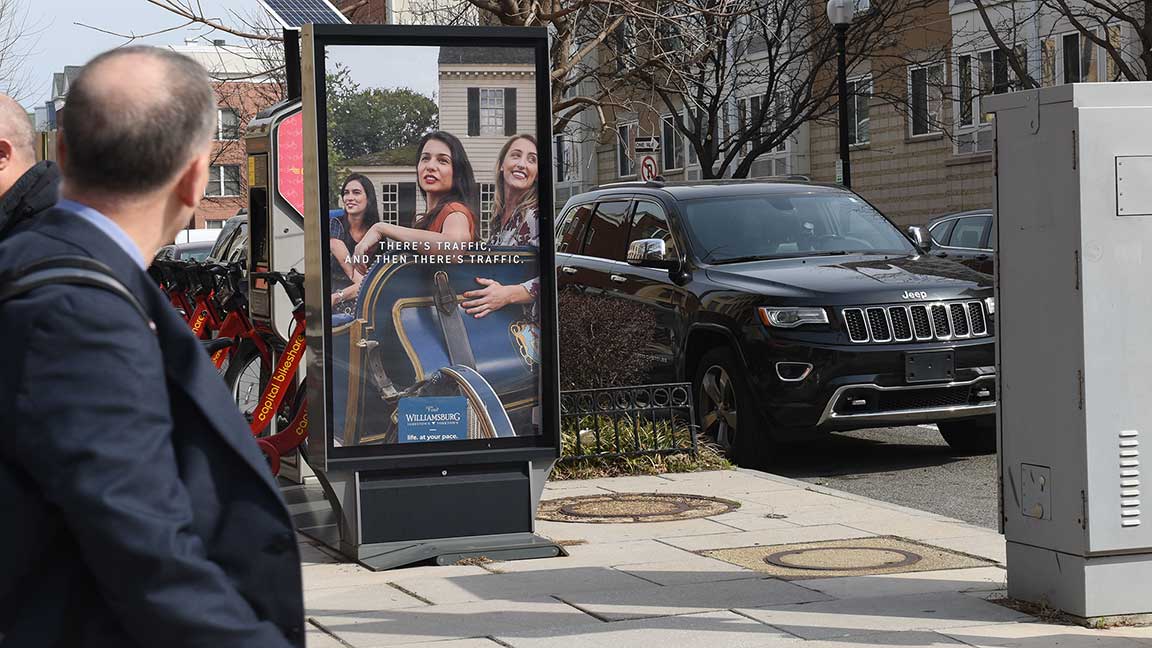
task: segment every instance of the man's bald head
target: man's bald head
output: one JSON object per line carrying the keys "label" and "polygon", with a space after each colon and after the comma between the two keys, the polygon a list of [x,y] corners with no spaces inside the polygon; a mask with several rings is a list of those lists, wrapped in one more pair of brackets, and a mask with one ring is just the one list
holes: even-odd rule
{"label": "man's bald head", "polygon": [[14,100],[6,95],[0,94],[0,198],[4,197],[12,187],[36,162],[34,129],[26,111]]}
{"label": "man's bald head", "polygon": [[0,94],[0,139],[8,140],[20,155],[30,161],[30,165],[35,162],[35,132],[31,121],[26,110],[8,95]]}
{"label": "man's bald head", "polygon": [[206,71],[194,61],[169,50],[149,47],[126,47],[101,54],[88,63],[70,86],[62,122],[63,170],[68,184],[78,190],[130,196],[146,194],[161,188],[178,174],[211,140],[216,120],[216,101]]}

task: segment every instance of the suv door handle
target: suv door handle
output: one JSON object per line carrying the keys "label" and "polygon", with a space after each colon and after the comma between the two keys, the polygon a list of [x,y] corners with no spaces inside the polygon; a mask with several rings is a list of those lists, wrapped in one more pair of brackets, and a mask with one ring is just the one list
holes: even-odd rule
{"label": "suv door handle", "polygon": [[626,277],[616,274],[611,274],[610,279],[614,282],[619,283],[623,283],[627,281]]}
{"label": "suv door handle", "polygon": [[566,274],[574,274],[578,272],[577,268],[570,266],[562,266],[560,270]]}

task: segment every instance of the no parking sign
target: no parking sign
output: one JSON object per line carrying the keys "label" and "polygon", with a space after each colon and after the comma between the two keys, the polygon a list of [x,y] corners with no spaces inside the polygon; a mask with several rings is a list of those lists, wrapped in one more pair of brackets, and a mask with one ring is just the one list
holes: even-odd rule
{"label": "no parking sign", "polygon": [[640,168],[640,178],[644,181],[650,181],[655,179],[658,174],[656,159],[650,155],[646,155],[641,159]]}

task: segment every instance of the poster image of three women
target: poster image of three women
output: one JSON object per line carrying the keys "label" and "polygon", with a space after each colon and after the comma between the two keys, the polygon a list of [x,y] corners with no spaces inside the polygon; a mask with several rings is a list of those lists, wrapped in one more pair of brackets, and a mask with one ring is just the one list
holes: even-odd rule
{"label": "poster image of three women", "polygon": [[[328,236],[331,331],[334,445],[433,443],[539,435],[540,347],[539,181],[540,153],[535,135],[506,122],[498,129],[477,129],[472,114],[466,136],[445,130],[452,93],[444,72],[445,48],[440,48],[440,124],[424,133],[402,158],[391,156],[390,165],[346,164],[329,207]],[[466,91],[467,98],[496,95],[515,102],[517,93],[501,87],[501,93]],[[522,124],[536,124],[530,106],[519,106]],[[408,192],[409,218],[399,204],[405,184],[416,189]],[[478,157],[496,161],[479,168],[471,162]],[[500,117],[516,119],[517,111],[504,109]]]}

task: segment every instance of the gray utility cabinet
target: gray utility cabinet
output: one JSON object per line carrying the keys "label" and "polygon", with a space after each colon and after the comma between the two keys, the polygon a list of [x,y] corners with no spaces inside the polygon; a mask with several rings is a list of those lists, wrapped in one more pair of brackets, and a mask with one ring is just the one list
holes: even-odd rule
{"label": "gray utility cabinet", "polygon": [[995,113],[996,312],[1001,485],[1004,534],[1007,542],[1009,596],[1051,605],[1082,618],[1152,612],[1152,502],[1145,462],[1152,425],[1152,83],[1100,83],[1068,85],[987,98],[984,109]]}

